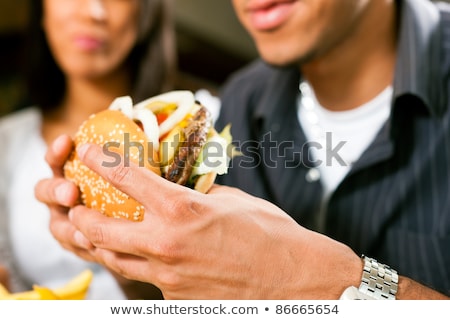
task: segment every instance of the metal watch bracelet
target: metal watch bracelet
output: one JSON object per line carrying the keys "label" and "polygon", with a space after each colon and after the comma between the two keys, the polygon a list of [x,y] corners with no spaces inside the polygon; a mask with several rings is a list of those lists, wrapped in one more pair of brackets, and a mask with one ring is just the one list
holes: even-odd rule
{"label": "metal watch bracelet", "polygon": [[375,259],[362,255],[364,265],[361,283],[359,289],[359,291],[376,299],[387,300],[395,300],[398,287],[398,273],[385,264],[379,263]]}

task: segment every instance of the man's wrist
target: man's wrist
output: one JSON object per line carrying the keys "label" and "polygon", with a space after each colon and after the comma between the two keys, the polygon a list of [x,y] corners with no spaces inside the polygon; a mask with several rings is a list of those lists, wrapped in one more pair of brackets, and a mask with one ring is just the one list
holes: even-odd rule
{"label": "man's wrist", "polygon": [[397,272],[387,265],[380,263],[376,260],[363,255],[361,258],[363,262],[363,267],[361,281],[358,287],[352,286],[345,289],[340,298],[343,299],[362,299],[369,300],[367,299],[395,300],[398,289],[399,278]]}
{"label": "man's wrist", "polygon": [[450,300],[450,296],[447,296],[441,293],[427,287],[409,278],[402,276],[404,277],[399,277],[399,284],[397,296],[397,300],[417,300],[421,299],[430,300]]}

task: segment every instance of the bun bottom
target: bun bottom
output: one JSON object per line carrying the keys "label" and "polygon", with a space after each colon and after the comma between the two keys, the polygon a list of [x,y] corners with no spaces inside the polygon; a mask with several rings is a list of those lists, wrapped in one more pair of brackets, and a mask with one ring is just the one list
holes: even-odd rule
{"label": "bun bottom", "polygon": [[197,180],[195,184],[194,189],[202,193],[206,194],[214,184],[217,174],[216,172],[211,172],[200,176]]}

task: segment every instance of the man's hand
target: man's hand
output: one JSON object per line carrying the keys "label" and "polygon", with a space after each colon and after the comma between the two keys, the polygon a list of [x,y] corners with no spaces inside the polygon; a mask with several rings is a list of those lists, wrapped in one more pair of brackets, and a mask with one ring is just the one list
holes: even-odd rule
{"label": "man's hand", "polygon": [[[75,234],[76,228],[68,222],[68,215],[69,209],[78,203],[79,193],[77,186],[64,178],[63,169],[64,164],[73,149],[73,140],[68,136],[64,135],[57,138],[49,148],[46,155],[46,160],[50,167],[53,173],[53,178],[46,179],[39,181],[35,188],[35,195],[37,199],[44,203],[49,207],[51,216],[51,231],[55,234]],[[93,260],[76,246],[72,245],[73,240],[69,240],[60,243],[63,247],[76,253],[86,259]]]}
{"label": "man's hand", "polygon": [[[35,193],[37,199],[46,204],[50,208],[51,222],[50,227],[51,231],[60,242],[63,247],[75,253],[84,259],[90,261],[97,261],[87,251],[74,244],[78,242],[76,238],[80,234],[74,226],[70,222],[68,218],[68,213],[71,208],[78,204],[79,196],[79,190],[71,181],[64,179],[63,166],[73,149],[73,142],[69,136],[63,135],[56,139],[47,152],[46,159],[53,172],[53,178],[41,180],[36,186]],[[117,273],[113,272],[112,273],[129,299],[161,299],[162,295],[159,289],[150,284],[127,280]]]}
{"label": "man's hand", "polygon": [[[361,276],[362,264],[358,256],[347,247],[326,237],[302,228],[284,212],[270,203],[233,188],[216,186],[206,195],[168,181],[145,169],[136,166],[107,168],[101,165],[107,158],[98,146],[86,145],[77,150],[81,160],[117,187],[143,204],[146,210],[144,221],[137,222],[108,218],[83,206],[75,206],[66,217],[67,207],[61,206],[74,204],[75,194],[71,185],[60,177],[60,167],[64,152],[50,151],[48,159],[53,165],[55,178],[40,183],[35,191],[39,199],[51,206],[51,231],[64,247],[89,260],[97,261],[125,277],[154,284],[160,288],[165,298],[172,299],[336,299],[348,285],[358,285]],[[61,143],[51,149],[68,149],[67,145]],[[59,188],[66,188],[63,195],[58,193]]]}

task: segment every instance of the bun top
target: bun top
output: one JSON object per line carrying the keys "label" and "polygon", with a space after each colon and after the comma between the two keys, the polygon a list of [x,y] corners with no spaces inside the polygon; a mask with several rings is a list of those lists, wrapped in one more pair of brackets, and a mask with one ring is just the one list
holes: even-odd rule
{"label": "bun top", "polygon": [[[87,143],[94,143],[102,146],[105,153],[111,157],[111,161],[106,162],[102,165],[111,167],[119,165],[118,160],[123,159],[125,165],[132,163],[142,166],[160,175],[158,153],[148,141],[146,136],[136,123],[121,112],[116,110],[105,110],[93,115],[82,124],[75,136],[75,146]],[[108,216],[125,218],[130,220],[139,221],[143,220],[144,209],[142,205],[132,198],[114,187],[100,176],[91,170],[80,161],[75,150],[64,166],[65,177],[72,181],[80,188],[81,200],[87,207],[95,209]],[[119,153],[123,158],[117,157]]]}
{"label": "bun top", "polygon": [[85,122],[79,129],[75,137],[75,145],[80,145],[86,143],[94,143],[103,147],[104,151],[110,155],[114,152],[118,152],[125,157],[124,161],[130,161],[146,168],[160,175],[158,149],[153,147],[152,142],[150,142],[144,132],[135,122],[120,111],[107,109],[91,116]]}

